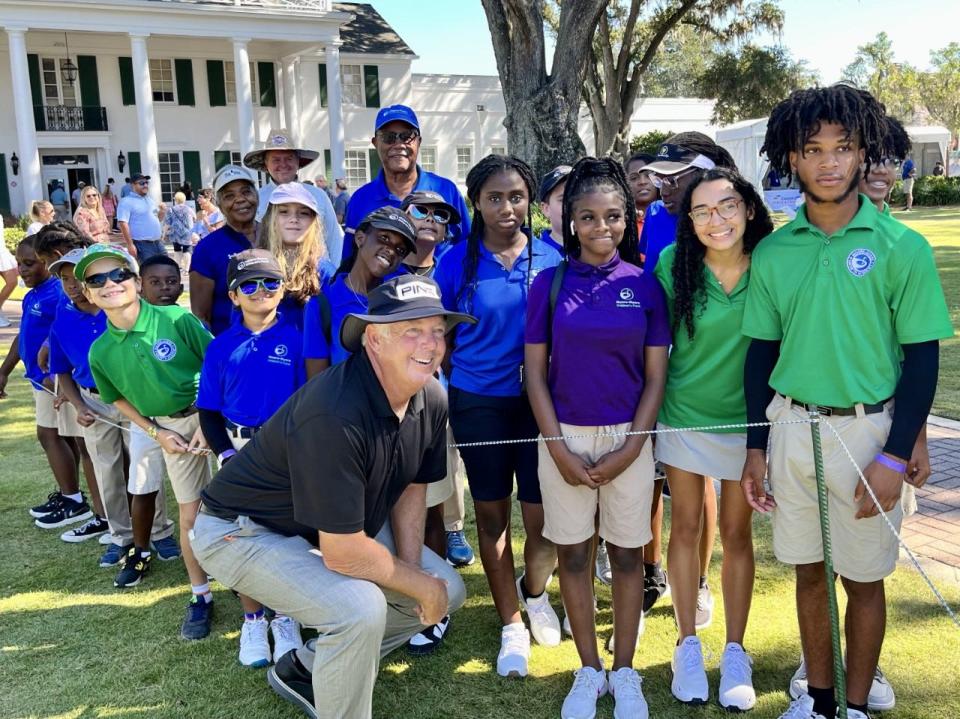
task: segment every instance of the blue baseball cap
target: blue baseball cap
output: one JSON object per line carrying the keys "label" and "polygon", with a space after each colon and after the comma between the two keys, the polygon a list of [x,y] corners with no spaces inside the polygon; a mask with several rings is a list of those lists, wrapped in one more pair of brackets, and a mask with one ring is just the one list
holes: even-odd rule
{"label": "blue baseball cap", "polygon": [[409,107],[404,105],[397,104],[382,108],[378,113],[376,117],[375,132],[379,130],[384,125],[394,121],[401,121],[406,123],[418,130],[420,129],[417,117],[413,110]]}

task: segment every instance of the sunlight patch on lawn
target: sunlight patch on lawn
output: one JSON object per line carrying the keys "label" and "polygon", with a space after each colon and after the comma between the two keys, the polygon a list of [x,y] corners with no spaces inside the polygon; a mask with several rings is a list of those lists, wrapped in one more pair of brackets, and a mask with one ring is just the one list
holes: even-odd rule
{"label": "sunlight patch on lawn", "polygon": [[183,587],[171,587],[156,590],[113,594],[68,593],[47,591],[19,593],[0,600],[0,612],[46,611],[77,606],[98,606],[142,607],[153,605],[170,597],[189,594]]}

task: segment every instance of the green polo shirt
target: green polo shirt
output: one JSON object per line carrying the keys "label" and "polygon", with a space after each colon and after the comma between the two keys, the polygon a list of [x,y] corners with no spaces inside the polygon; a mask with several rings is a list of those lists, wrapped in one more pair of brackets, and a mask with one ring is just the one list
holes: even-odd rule
{"label": "green polo shirt", "polygon": [[[749,268],[729,295],[704,264],[706,300],[701,312],[695,313],[695,332],[692,341],[683,325],[675,329],[664,398],[658,420],[672,427],[687,427],[746,423],[746,412],[743,385],[743,371],[746,352],[751,340],[740,333],[750,276]],[[672,245],[662,251],[654,272],[665,291],[673,325],[675,297],[672,272],[676,246]],[[732,433],[746,431],[741,428],[714,431]]]}
{"label": "green polo shirt", "polygon": [[841,407],[884,401],[893,395],[900,375],[901,345],[950,338],[953,331],[931,248],[921,235],[876,209],[866,196],[860,195],[860,208],[849,224],[829,237],[808,222],[804,206],[795,219],[766,238],[754,251],[742,333],[752,338],[781,341],[781,354],[770,380],[771,387],[802,402]]}
{"label": "green polo shirt", "polygon": [[110,403],[124,398],[146,417],[165,416],[184,409],[195,402],[204,353],[213,337],[197,318],[180,306],[155,306],[141,300],[139,317],[130,331],[121,330],[108,322],[107,331],[94,342],[89,353],[90,366],[102,401]]}

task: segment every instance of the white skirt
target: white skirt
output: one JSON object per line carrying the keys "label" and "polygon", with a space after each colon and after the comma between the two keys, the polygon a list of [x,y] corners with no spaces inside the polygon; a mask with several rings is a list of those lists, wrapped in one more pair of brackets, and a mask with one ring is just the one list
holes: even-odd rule
{"label": "white skirt", "polygon": [[[746,457],[746,433],[718,433],[686,431],[684,432],[668,432],[656,435],[655,458],[664,464],[689,472],[724,480],[740,480]],[[661,431],[673,428],[658,422],[657,429]]]}
{"label": "white skirt", "polygon": [[1,240],[0,242],[0,272],[4,272],[13,269],[17,269],[17,263],[15,258],[11,252],[5,246]]}

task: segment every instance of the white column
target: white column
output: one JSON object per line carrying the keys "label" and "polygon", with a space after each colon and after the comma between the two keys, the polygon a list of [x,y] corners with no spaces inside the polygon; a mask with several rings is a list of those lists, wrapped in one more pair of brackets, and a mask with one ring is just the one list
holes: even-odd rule
{"label": "white column", "polygon": [[328,120],[329,126],[332,173],[335,178],[344,176],[345,152],[344,145],[345,141],[342,108],[342,93],[340,63],[340,41],[334,41],[325,47],[328,102]]}
{"label": "white column", "polygon": [[233,40],[236,98],[238,121],[238,135],[241,157],[254,149],[256,138],[254,123],[249,57],[247,49],[248,38],[238,38]]}
{"label": "white column", "polygon": [[25,38],[26,28],[8,28],[9,48],[13,95],[17,134],[17,152],[20,163],[20,173],[17,179],[22,188],[22,199],[19,205],[11,209],[20,212],[25,212],[29,202],[45,198],[41,174],[41,168],[33,110],[33,105],[29,75]]}
{"label": "white column", "polygon": [[284,127],[291,133],[291,138],[298,147],[303,143],[302,130],[300,120],[300,102],[298,77],[300,60],[299,56],[289,56],[282,59],[283,86],[284,100]]}
{"label": "white column", "polygon": [[141,171],[152,178],[150,185],[150,195],[158,204],[161,200],[161,190],[159,169],[158,146],[154,113],[152,88],[146,42],[148,34],[138,34],[130,33],[132,61],[140,147]]}

